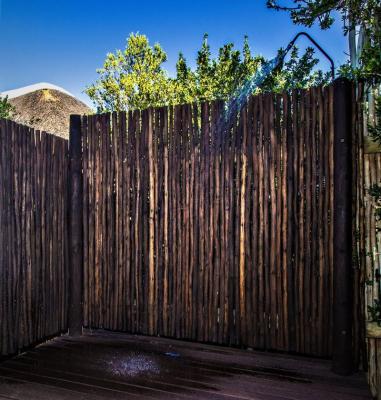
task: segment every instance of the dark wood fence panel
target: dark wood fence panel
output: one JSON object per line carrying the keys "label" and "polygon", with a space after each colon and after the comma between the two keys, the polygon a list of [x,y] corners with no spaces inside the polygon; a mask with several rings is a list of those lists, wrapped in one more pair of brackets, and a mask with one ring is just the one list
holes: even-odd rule
{"label": "dark wood fence panel", "polygon": [[66,246],[67,224],[67,141],[63,139],[5,120],[0,120],[0,348],[0,355],[12,354],[25,347],[47,338],[67,329],[67,250]]}
{"label": "dark wood fence panel", "polygon": [[333,261],[332,232],[333,182],[333,97],[332,86],[280,95],[268,94],[252,97],[239,114],[224,121],[224,104],[217,102],[155,109],[108,115],[87,116],[82,120],[84,147],[83,167],[84,175],[84,326],[258,348],[289,351],[328,357],[332,352],[332,319]]}

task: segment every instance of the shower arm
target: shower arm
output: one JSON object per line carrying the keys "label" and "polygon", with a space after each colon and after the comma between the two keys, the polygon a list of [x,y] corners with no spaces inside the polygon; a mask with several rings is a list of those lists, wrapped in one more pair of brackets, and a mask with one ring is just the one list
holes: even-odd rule
{"label": "shower arm", "polygon": [[300,36],[304,36],[308,38],[314,45],[314,46],[318,48],[323,55],[327,58],[331,65],[331,69],[332,79],[333,81],[335,78],[335,67],[333,59],[329,56],[325,50],[306,32],[299,32],[288,45],[286,49],[283,51],[280,59],[279,66],[283,66],[284,60],[286,56],[294,45],[297,40]]}

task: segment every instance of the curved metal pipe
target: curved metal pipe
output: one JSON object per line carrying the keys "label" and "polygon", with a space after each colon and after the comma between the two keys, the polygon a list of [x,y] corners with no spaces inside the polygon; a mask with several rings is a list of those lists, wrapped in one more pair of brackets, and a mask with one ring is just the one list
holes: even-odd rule
{"label": "curved metal pipe", "polygon": [[286,49],[283,52],[282,56],[280,60],[280,65],[283,65],[285,57],[294,45],[297,40],[300,36],[304,36],[308,38],[314,45],[314,46],[318,48],[323,55],[327,58],[331,65],[331,71],[333,81],[335,78],[335,68],[334,61],[322,47],[306,32],[303,31],[298,33],[288,45]]}

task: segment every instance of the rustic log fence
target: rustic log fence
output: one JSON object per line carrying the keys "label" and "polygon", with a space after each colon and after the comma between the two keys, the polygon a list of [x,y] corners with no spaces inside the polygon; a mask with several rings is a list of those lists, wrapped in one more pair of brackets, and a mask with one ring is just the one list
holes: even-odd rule
{"label": "rustic log fence", "polygon": [[[240,113],[225,121],[224,103],[216,102],[71,118],[70,155],[67,141],[6,121],[0,122],[1,180],[0,198],[1,254],[0,314],[1,318],[0,354],[7,354],[67,329],[73,334],[80,334],[82,326],[287,352],[335,358],[335,370],[345,374],[346,356],[358,363],[362,346],[363,296],[360,291],[363,275],[351,267],[352,242],[350,232],[334,241],[334,223],[345,223],[355,239],[357,223],[348,222],[348,215],[358,207],[358,192],[350,187],[357,178],[357,164],[353,163],[352,173],[337,182],[352,154],[351,139],[356,149],[359,108],[356,88],[345,81],[338,81],[334,85],[294,91],[290,93],[253,95]],[[333,204],[343,212],[339,220]],[[337,119],[340,100],[342,115]],[[337,123],[346,118],[345,127]],[[349,192],[354,202],[346,201]]]}
{"label": "rustic log fence", "polygon": [[376,322],[370,322],[370,316],[367,312],[368,307],[374,305],[374,299],[380,299],[379,287],[380,279],[376,271],[380,271],[381,259],[380,245],[381,233],[377,228],[378,224],[375,215],[377,205],[368,190],[374,185],[380,185],[381,179],[381,147],[369,139],[368,124],[373,125],[374,121],[375,102],[373,89],[366,86],[358,91],[358,104],[362,105],[354,117],[353,126],[357,126],[357,133],[358,143],[353,147],[358,150],[355,159],[357,169],[356,184],[353,186],[357,188],[357,201],[355,218],[356,230],[353,242],[356,243],[355,272],[359,277],[359,289],[353,293],[361,293],[360,312],[354,314],[354,318],[363,322],[357,325],[358,330],[354,332],[354,336],[366,349],[362,352],[365,356],[363,362],[367,367],[369,387],[374,398],[381,399],[381,329]]}
{"label": "rustic log fence", "polygon": [[67,270],[67,176],[68,171],[67,152],[68,144],[66,140],[5,120],[0,120],[0,356],[14,353],[28,346],[67,330],[68,275]]}
{"label": "rustic log fence", "polygon": [[[242,111],[227,123],[222,123],[223,104],[218,102],[82,117],[83,144],[84,326],[224,344],[293,352],[326,357],[332,356],[334,279],[333,205],[334,195],[334,87],[330,86],[278,95],[267,94],[251,97]],[[348,339],[340,343],[337,370],[344,364],[343,354],[351,355],[352,304],[348,297],[348,286],[352,290],[351,243],[341,239],[340,251],[346,258],[340,261],[343,277],[335,286],[339,295],[335,321],[341,335],[345,331]],[[340,81],[336,96],[352,96],[354,89],[346,82]],[[351,202],[344,201],[344,218],[350,214]],[[336,146],[345,145],[344,153],[348,154],[347,142],[340,138]],[[338,187],[347,187],[353,183],[350,177]],[[350,121],[341,131],[350,136]],[[336,190],[338,198],[349,192]]]}

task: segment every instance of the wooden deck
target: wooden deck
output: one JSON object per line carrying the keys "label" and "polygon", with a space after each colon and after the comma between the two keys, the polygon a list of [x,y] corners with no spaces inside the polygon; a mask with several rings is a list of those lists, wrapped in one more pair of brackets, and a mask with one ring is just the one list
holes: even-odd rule
{"label": "wooden deck", "polygon": [[188,399],[228,400],[245,399],[268,400],[340,400],[371,399],[363,373],[346,378],[336,376],[330,372],[330,362],[307,358],[243,350],[148,337],[96,331],[77,338],[62,336],[37,347],[18,356],[0,363],[0,399],[50,400],[105,399]]}

